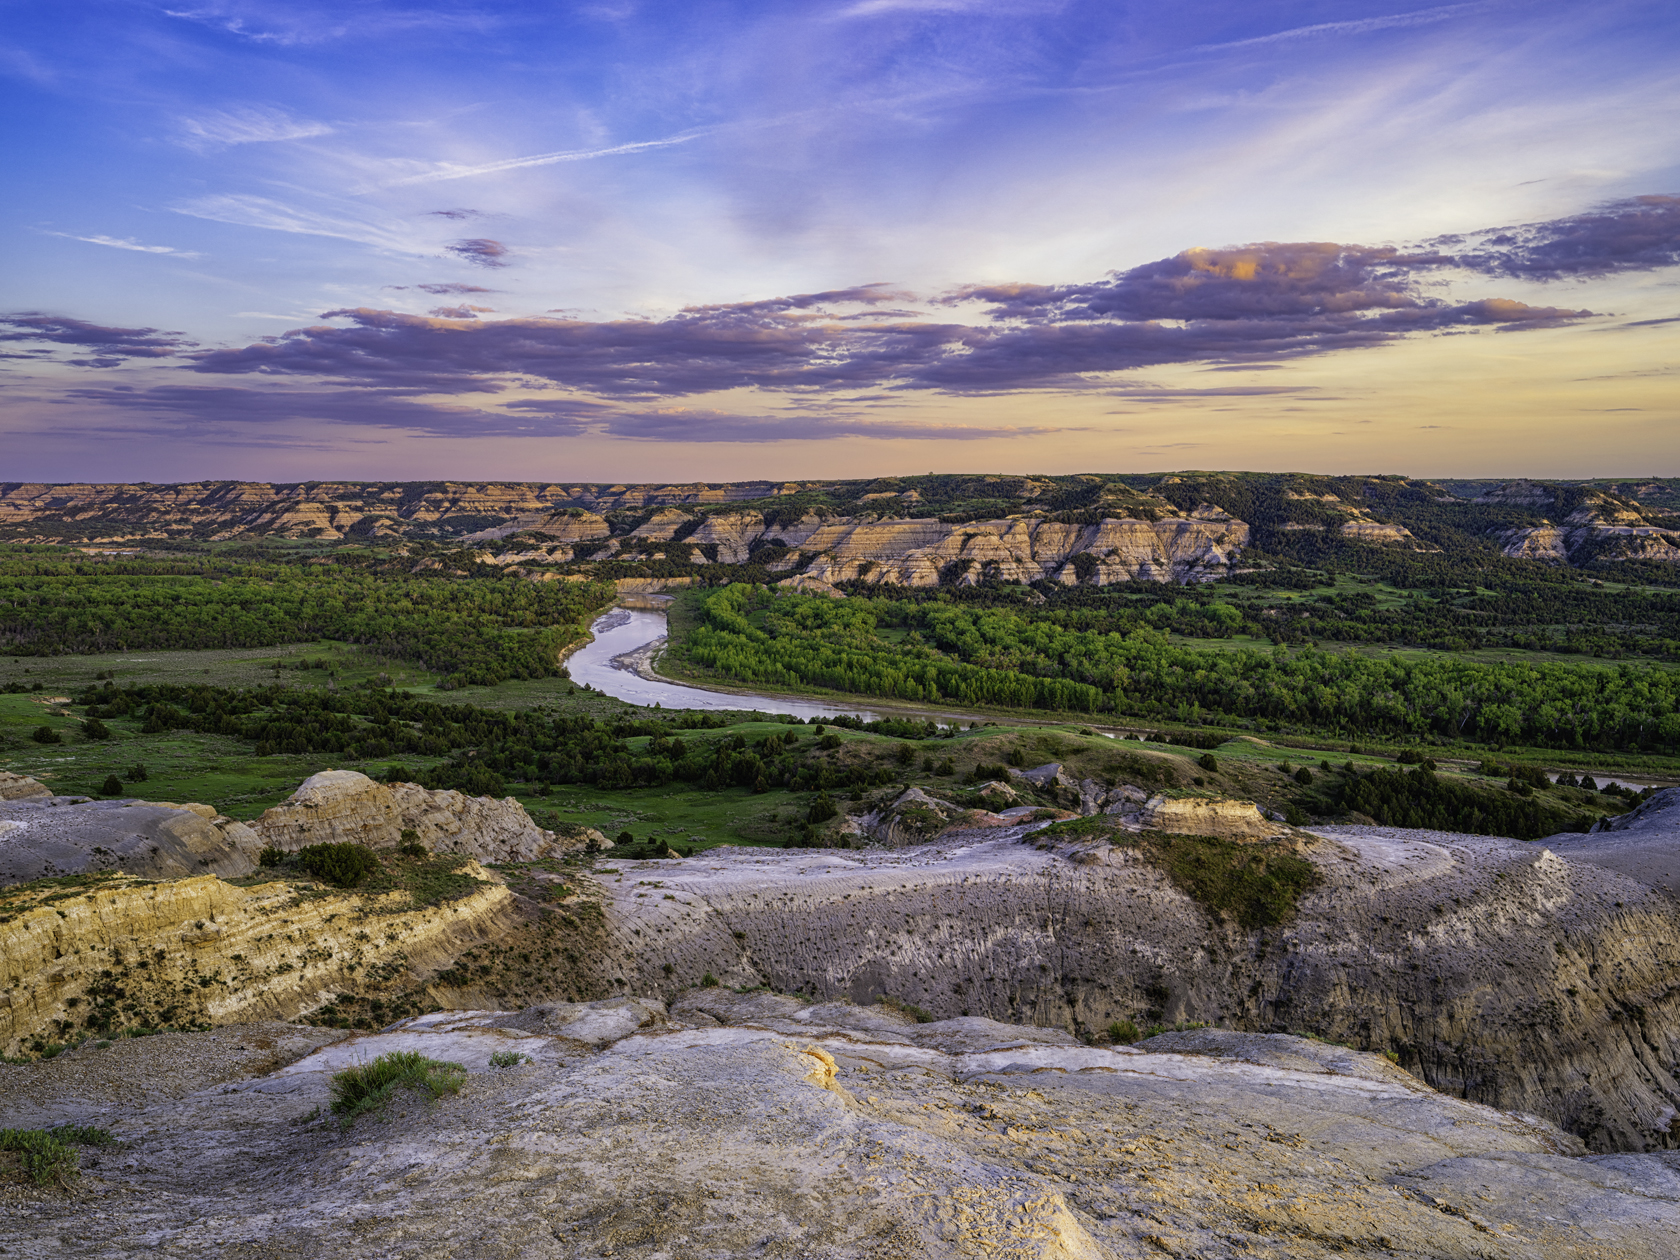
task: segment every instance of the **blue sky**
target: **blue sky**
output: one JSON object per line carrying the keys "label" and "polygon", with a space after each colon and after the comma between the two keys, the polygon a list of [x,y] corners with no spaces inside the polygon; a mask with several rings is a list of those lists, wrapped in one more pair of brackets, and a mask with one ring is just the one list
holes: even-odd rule
{"label": "blue sky", "polygon": [[445,5],[99,1],[0,6],[0,75],[8,172],[0,295],[0,431],[6,480],[376,477],[659,478],[849,475],[941,469],[1142,470],[1178,467],[1289,467],[1436,474],[1678,474],[1676,335],[1680,286],[1680,12],[1672,4],[1080,3],[969,0]]}

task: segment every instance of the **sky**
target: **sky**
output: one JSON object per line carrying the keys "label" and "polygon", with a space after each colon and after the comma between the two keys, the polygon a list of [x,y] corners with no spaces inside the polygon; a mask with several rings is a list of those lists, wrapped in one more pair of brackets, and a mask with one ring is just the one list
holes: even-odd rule
{"label": "sky", "polygon": [[429,4],[424,0],[0,0],[0,481],[809,479],[955,471],[1049,473],[1237,469],[1458,476],[1680,476],[1680,7],[1667,0],[1493,0],[1477,3],[1058,0],[839,0]]}

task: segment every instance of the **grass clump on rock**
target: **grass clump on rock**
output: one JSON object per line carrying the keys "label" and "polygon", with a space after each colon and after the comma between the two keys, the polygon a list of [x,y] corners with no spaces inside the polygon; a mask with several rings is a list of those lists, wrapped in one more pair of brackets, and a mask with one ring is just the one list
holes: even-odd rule
{"label": "grass clump on rock", "polygon": [[299,868],[317,877],[341,887],[352,887],[381,865],[376,855],[367,846],[351,843],[324,843],[302,847],[293,856],[293,860]]}
{"label": "grass clump on rock", "polygon": [[465,1069],[458,1063],[434,1060],[414,1051],[396,1051],[382,1055],[368,1063],[351,1067],[337,1073],[332,1078],[332,1111],[346,1128],[361,1114],[371,1111],[383,1111],[397,1089],[412,1089],[426,1093],[434,1100],[446,1093],[458,1093],[465,1079]]}
{"label": "grass clump on rock", "polygon": [[38,1186],[66,1185],[79,1175],[79,1155],[76,1145],[111,1146],[117,1141],[107,1130],[90,1126],[63,1125],[50,1130],[0,1129],[0,1151],[15,1156],[17,1165],[22,1174]]}
{"label": "grass clump on rock", "polygon": [[1292,918],[1300,898],[1324,882],[1321,872],[1285,841],[1252,842],[1218,837],[1174,834],[1155,831],[1127,832],[1103,814],[1059,823],[1030,835],[1033,840],[1106,837],[1115,846],[1132,849],[1169,878],[1174,885],[1211,913],[1234,919],[1245,930],[1282,924]]}

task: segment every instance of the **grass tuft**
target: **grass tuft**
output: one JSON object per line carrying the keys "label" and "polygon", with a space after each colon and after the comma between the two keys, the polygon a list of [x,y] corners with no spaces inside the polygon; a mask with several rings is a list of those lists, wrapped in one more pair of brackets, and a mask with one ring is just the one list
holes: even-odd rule
{"label": "grass tuft", "polygon": [[371,1111],[383,1111],[396,1090],[405,1088],[426,1092],[433,1100],[447,1093],[458,1093],[465,1079],[465,1069],[458,1063],[433,1060],[413,1051],[383,1054],[369,1063],[351,1067],[337,1073],[332,1078],[332,1112],[339,1117],[342,1126],[348,1128],[358,1115]]}
{"label": "grass tuft", "polygon": [[116,1145],[116,1139],[109,1131],[91,1126],[62,1125],[50,1130],[0,1129],[0,1151],[16,1155],[24,1175],[38,1186],[66,1186],[79,1175],[79,1157],[76,1145],[107,1146]]}
{"label": "grass tuft", "polygon": [[911,1017],[918,1023],[927,1023],[934,1022],[934,1016],[923,1008],[889,995],[882,995],[877,1000],[878,1004]]}
{"label": "grass tuft", "polygon": [[1300,898],[1319,886],[1324,878],[1316,867],[1283,842],[1246,842],[1217,837],[1126,831],[1106,816],[1098,815],[1059,823],[1032,834],[1033,839],[1106,836],[1114,845],[1133,849],[1209,912],[1234,919],[1242,927],[1250,930],[1284,923],[1293,917]]}

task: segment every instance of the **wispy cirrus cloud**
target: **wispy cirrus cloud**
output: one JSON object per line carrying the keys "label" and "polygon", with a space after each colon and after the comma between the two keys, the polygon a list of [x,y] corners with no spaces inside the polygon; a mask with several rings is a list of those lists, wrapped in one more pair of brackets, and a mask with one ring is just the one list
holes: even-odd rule
{"label": "wispy cirrus cloud", "polygon": [[414,8],[372,3],[350,4],[303,0],[278,5],[265,0],[212,0],[192,6],[161,10],[169,17],[194,23],[259,44],[296,47],[353,39],[367,39],[413,31],[482,31],[500,23],[492,14],[466,7],[453,10]]}
{"label": "wispy cirrus cloud", "polygon": [[377,186],[388,188],[461,179],[516,170],[640,153],[682,145],[717,133],[721,127],[700,127],[662,138],[587,149],[575,149],[523,156],[470,165],[440,164],[433,170],[383,181]]}
{"label": "wispy cirrus cloud", "polygon": [[335,129],[327,123],[298,118],[281,109],[264,106],[246,106],[228,109],[208,111],[179,119],[178,143],[197,152],[208,153],[243,144],[280,142],[332,134]]}
{"label": "wispy cirrus cloud", "polygon": [[1489,9],[1490,3],[1480,2],[1438,6],[1425,9],[1366,18],[1310,24],[1253,37],[1210,44],[1198,45],[1184,51],[1201,53],[1232,50],[1337,36],[1353,36],[1380,31],[1431,25]]}
{"label": "wispy cirrus cloud", "polygon": [[357,215],[351,210],[332,213],[296,207],[268,198],[246,194],[217,194],[180,202],[171,207],[176,213],[228,224],[302,235],[312,235],[346,240],[398,252],[415,254],[425,252],[423,247],[399,231]]}
{"label": "wispy cirrus cloud", "polygon": [[36,229],[47,235],[134,252],[190,258],[198,258],[204,256],[196,251],[182,250],[169,246],[143,244],[131,238],[117,238],[105,235],[84,235],[45,229]]}

